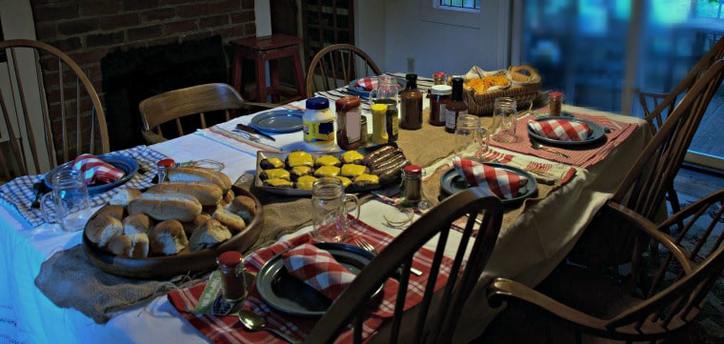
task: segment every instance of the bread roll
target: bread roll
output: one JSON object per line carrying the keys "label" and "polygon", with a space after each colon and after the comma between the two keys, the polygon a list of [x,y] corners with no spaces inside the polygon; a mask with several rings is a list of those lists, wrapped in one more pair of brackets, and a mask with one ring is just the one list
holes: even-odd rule
{"label": "bread roll", "polygon": [[187,182],[183,183],[179,182],[171,182],[154,185],[147,190],[147,193],[178,193],[193,196],[204,206],[214,206],[222,199],[223,193],[222,189],[215,184],[202,182]]}
{"label": "bread roll", "polygon": [[90,241],[101,247],[106,246],[110,240],[114,237],[122,234],[123,230],[122,222],[116,218],[105,215],[97,215],[92,219],[90,220],[86,228],[86,235]]}
{"label": "bread roll", "polygon": [[220,203],[223,206],[225,206],[231,203],[235,197],[233,190],[229,189],[224,195]]}
{"label": "bread roll", "polygon": [[149,248],[149,239],[147,233],[137,233],[139,234],[125,235],[119,235],[110,240],[108,244],[108,249],[115,255],[120,257],[137,258],[145,258],[148,256]]}
{"label": "bread roll", "polygon": [[147,215],[142,213],[130,215],[123,219],[123,230],[124,234],[128,235],[140,233],[147,233],[151,227],[151,220]]}
{"label": "bread roll", "polygon": [[97,213],[97,215],[103,215],[111,217],[120,220],[122,220],[124,215],[124,209],[122,206],[116,205],[104,205]]}
{"label": "bread roll", "polygon": [[136,189],[128,188],[119,191],[110,199],[109,204],[114,205],[118,205],[124,207],[126,207],[132,200],[136,199],[141,196],[141,191]]}
{"label": "bread roll", "polygon": [[236,196],[227,209],[231,212],[240,216],[244,219],[247,224],[250,223],[253,218],[256,214],[256,204],[255,200],[250,197],[246,196]]}
{"label": "bread roll", "polygon": [[231,238],[231,232],[219,222],[213,219],[211,219],[196,229],[190,239],[189,244],[191,251],[194,252],[218,245],[218,244]]}
{"label": "bread roll", "polygon": [[149,238],[146,233],[140,233],[136,234],[128,235],[132,238],[133,244],[133,249],[130,256],[132,258],[144,258],[148,257],[150,245]]}
{"label": "bread roll", "polygon": [[149,236],[150,242],[150,249],[153,254],[158,255],[173,255],[178,253],[188,246],[188,240],[181,223],[176,220],[168,220],[159,223],[154,227]]}
{"label": "bread roll", "polygon": [[231,181],[228,176],[220,172],[214,171],[209,169],[193,167],[179,167],[168,170],[168,179],[172,182],[206,182],[215,184],[225,190],[231,189]]}
{"label": "bread roll", "polygon": [[233,232],[240,232],[244,230],[246,226],[244,219],[240,216],[233,213],[223,208],[217,208],[213,215],[213,218],[230,229]]}
{"label": "bread roll", "polygon": [[128,211],[130,215],[144,213],[154,219],[161,221],[175,219],[181,221],[191,221],[202,212],[202,206],[196,198],[187,195],[167,193],[162,194],[150,193],[143,193],[140,198],[133,201],[128,205]]}

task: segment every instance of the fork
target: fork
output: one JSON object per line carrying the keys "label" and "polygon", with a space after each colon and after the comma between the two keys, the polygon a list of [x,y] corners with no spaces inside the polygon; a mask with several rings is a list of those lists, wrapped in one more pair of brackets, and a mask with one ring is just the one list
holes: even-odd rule
{"label": "fork", "polygon": [[[360,237],[356,237],[353,239],[353,243],[357,246],[375,255],[377,255],[378,254],[376,250],[373,245],[372,245],[364,239]],[[422,271],[411,266],[410,268],[410,272],[415,275],[418,276],[422,276],[423,272]]]}

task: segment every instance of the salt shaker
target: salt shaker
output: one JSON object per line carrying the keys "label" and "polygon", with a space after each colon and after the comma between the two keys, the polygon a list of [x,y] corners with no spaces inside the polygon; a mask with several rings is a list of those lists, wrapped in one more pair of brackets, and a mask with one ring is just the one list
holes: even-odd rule
{"label": "salt shaker", "polygon": [[246,292],[246,283],[243,269],[241,252],[233,251],[227,251],[217,257],[217,263],[221,274],[222,288],[222,295],[225,300],[230,301],[235,301],[244,297]]}
{"label": "salt shaker", "polygon": [[176,166],[174,159],[167,158],[166,159],[162,159],[157,162],[157,172],[158,182],[159,184],[165,182],[166,179],[168,174],[168,170]]}
{"label": "salt shaker", "polygon": [[553,91],[548,94],[549,100],[549,116],[560,116],[561,112],[562,105],[563,99],[563,93],[559,91]]}
{"label": "salt shaker", "polygon": [[404,192],[403,203],[407,205],[416,206],[422,199],[421,185],[422,169],[419,165],[408,165],[403,168],[403,186]]}

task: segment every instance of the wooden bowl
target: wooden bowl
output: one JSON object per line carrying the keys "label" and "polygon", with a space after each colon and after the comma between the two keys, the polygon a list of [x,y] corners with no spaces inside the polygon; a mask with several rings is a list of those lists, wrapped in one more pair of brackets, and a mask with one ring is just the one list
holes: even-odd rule
{"label": "wooden bowl", "polygon": [[134,259],[116,256],[87,239],[84,228],[83,240],[84,248],[91,262],[105,272],[126,277],[144,279],[163,279],[179,275],[210,271],[217,267],[216,259],[220,253],[231,250],[242,252],[246,251],[258,238],[263,226],[263,213],[262,206],[258,199],[249,192],[235,186],[233,190],[236,195],[245,195],[255,200],[255,216],[243,231],[234,235],[228,240],[215,247],[191,253],[183,253],[178,255],[149,257],[144,259]]}

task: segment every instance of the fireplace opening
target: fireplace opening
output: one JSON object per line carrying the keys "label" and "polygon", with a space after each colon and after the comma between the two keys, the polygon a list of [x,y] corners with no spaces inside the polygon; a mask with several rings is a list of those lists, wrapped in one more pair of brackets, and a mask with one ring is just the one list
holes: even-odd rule
{"label": "fireplace opening", "polygon": [[[215,36],[206,39],[109,52],[101,61],[102,81],[111,151],[128,148],[145,143],[142,134],[143,127],[138,105],[142,100],[167,91],[207,83],[228,82],[227,61],[221,36]],[[189,116],[181,120],[185,133],[189,133],[200,126],[199,116]],[[207,125],[213,125],[224,120],[223,112],[206,114]],[[161,127],[165,138],[172,138],[177,134],[173,121]]]}

